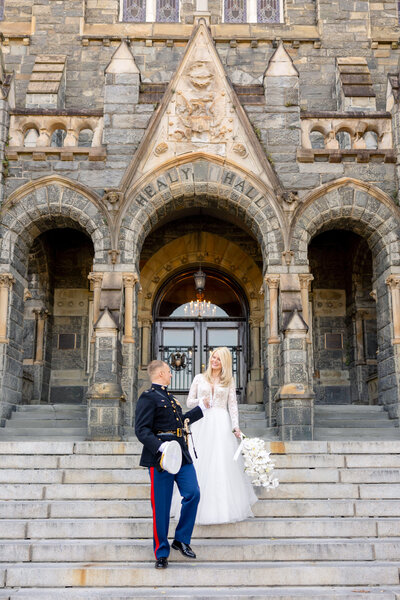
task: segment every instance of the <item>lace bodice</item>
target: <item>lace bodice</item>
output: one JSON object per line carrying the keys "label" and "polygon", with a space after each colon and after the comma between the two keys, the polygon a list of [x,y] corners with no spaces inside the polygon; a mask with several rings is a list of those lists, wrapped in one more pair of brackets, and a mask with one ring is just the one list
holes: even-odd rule
{"label": "lace bodice", "polygon": [[192,383],[187,400],[187,407],[190,409],[198,405],[200,401],[209,398],[211,401],[211,407],[215,407],[222,408],[229,411],[232,424],[232,428],[239,427],[238,418],[238,409],[236,395],[235,383],[233,378],[228,388],[220,385],[215,385],[213,393],[211,385],[202,374],[197,374]]}

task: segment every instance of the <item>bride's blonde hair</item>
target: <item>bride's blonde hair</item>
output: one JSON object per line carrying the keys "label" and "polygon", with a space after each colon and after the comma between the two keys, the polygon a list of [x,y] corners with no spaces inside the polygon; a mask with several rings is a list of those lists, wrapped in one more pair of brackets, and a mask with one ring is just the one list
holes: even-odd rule
{"label": "bride's blonde hair", "polygon": [[232,371],[232,356],[230,350],[226,347],[218,347],[213,350],[210,355],[207,369],[204,374],[206,379],[210,384],[212,381],[212,374],[211,359],[217,352],[221,362],[221,369],[220,382],[222,386],[227,387],[231,382],[233,376]]}

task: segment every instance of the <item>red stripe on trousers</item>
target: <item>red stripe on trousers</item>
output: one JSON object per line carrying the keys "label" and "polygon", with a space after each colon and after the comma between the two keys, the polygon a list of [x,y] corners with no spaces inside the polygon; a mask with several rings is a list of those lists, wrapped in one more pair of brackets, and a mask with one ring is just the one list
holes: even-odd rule
{"label": "red stripe on trousers", "polygon": [[154,467],[150,467],[151,489],[151,500],[153,515],[153,532],[155,543],[155,547],[154,552],[157,559],[157,551],[159,547],[159,541],[157,532],[156,519],[156,512],[154,492]]}

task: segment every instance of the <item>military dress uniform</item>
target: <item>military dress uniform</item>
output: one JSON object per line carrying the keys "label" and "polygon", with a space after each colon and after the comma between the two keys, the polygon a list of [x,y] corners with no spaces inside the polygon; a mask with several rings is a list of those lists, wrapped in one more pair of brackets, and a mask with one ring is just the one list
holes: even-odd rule
{"label": "military dress uniform", "polygon": [[[196,474],[183,432],[184,422],[187,418],[191,424],[203,417],[203,410],[198,406],[184,414],[178,400],[168,391],[166,386],[153,383],[151,388],[141,394],[137,403],[135,423],[135,432],[138,439],[144,445],[139,465],[149,468],[151,487],[151,501],[153,513],[153,545],[156,559],[169,556],[170,546],[168,540],[168,532],[174,481],[176,481],[181,495],[183,499],[180,517],[175,533],[175,540],[189,545],[195,521],[200,495]],[[177,440],[182,450],[182,465],[176,476],[161,469],[159,462],[161,454],[158,449],[164,441]]]}

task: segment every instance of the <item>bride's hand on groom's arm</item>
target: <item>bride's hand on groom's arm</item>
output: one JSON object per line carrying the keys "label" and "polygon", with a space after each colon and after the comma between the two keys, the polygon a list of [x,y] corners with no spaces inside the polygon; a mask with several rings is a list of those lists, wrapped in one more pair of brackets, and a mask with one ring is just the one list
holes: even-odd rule
{"label": "bride's hand on groom's arm", "polygon": [[199,401],[199,405],[202,410],[204,410],[210,408],[211,405],[210,400],[209,398],[204,398],[200,400]]}

